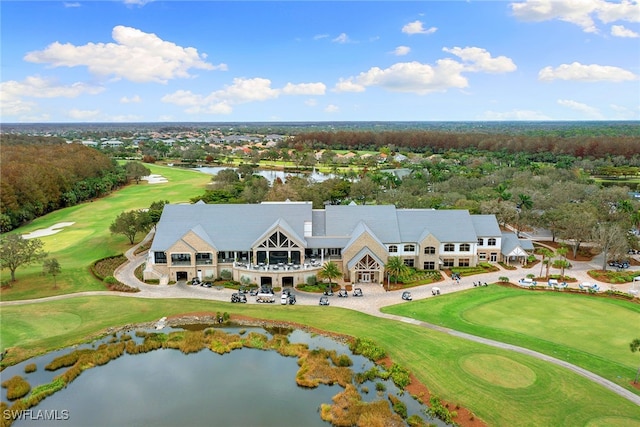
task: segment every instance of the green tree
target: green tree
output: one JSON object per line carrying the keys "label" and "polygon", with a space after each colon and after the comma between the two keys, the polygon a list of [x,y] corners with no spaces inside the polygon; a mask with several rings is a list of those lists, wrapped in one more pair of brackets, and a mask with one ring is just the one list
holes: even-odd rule
{"label": "green tree", "polygon": [[[640,351],[640,338],[635,338],[630,344],[630,349],[632,353],[634,353]],[[637,383],[640,375],[640,367],[639,367],[635,377],[634,379],[634,383]]]}
{"label": "green tree", "polygon": [[148,210],[148,214],[151,225],[155,230],[155,227],[159,221],[163,211],[164,205],[171,203],[167,200],[159,200],[151,203],[151,204]]}
{"label": "green tree", "polygon": [[0,237],[0,265],[4,268],[9,268],[11,275],[11,281],[15,281],[15,271],[21,266],[29,265],[47,256],[43,249],[44,243],[39,239],[35,238],[31,239],[24,239],[20,234],[11,234]]}
{"label": "green tree", "polygon": [[323,279],[328,279],[331,284],[332,279],[337,279],[341,277],[342,273],[336,263],[331,261],[325,263],[320,271],[317,275]]}
{"label": "green tree", "polygon": [[139,183],[142,177],[151,175],[151,170],[139,162],[127,162],[125,165],[125,170],[127,179],[136,181],[136,183]]}
{"label": "green tree", "polygon": [[403,259],[398,256],[393,256],[388,258],[386,265],[385,263],[385,268],[388,274],[394,277],[394,281],[397,286],[398,281],[398,277],[404,274],[408,271],[408,267],[404,263]]}
{"label": "green tree", "polygon": [[549,276],[549,270],[551,262],[550,263],[552,256],[553,258],[554,253],[553,251],[547,248],[542,248],[540,251],[542,257],[540,275],[541,278],[542,276],[543,268],[546,264],[546,278],[550,277]]}
{"label": "green tree", "polygon": [[138,211],[130,211],[121,213],[110,226],[109,231],[114,234],[122,234],[129,239],[130,244],[134,243],[137,233],[142,232],[147,232],[150,230],[152,223],[149,214],[145,212],[137,210]]}
{"label": "green tree", "polygon": [[61,266],[56,258],[52,258],[48,259],[45,259],[43,263],[43,273],[52,275],[54,279],[54,289],[58,289],[57,288],[56,276],[61,272]]}

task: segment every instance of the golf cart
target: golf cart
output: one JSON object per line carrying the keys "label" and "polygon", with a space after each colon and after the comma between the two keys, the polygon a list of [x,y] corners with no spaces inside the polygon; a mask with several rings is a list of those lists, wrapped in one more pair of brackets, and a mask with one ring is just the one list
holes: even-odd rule
{"label": "golf cart", "polygon": [[407,291],[404,291],[402,294],[402,299],[407,301],[411,301],[412,299],[412,297],[411,292]]}
{"label": "golf cart", "polygon": [[233,293],[231,297],[231,302],[234,303],[246,303],[247,301],[246,297],[244,294],[240,293]]}
{"label": "golf cart", "polygon": [[344,289],[340,289],[340,291],[338,293],[338,297],[344,297],[344,298],[348,297],[348,292]]}
{"label": "golf cart", "polygon": [[329,301],[327,296],[322,296],[319,301],[319,305],[323,306],[327,306],[329,305]]}
{"label": "golf cart", "polygon": [[352,295],[355,297],[362,297],[363,295],[362,289],[360,288],[355,288]]}
{"label": "golf cart", "polygon": [[440,295],[440,288],[438,287],[433,287],[432,290],[432,295]]}
{"label": "golf cart", "polygon": [[333,296],[334,294],[332,289],[331,286],[327,286],[324,291],[323,294],[323,295],[328,296]]}

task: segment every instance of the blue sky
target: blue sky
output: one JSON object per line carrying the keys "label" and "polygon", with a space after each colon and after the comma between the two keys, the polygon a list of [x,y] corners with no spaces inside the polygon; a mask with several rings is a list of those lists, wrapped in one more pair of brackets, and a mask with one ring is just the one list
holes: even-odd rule
{"label": "blue sky", "polygon": [[640,2],[634,0],[419,1],[333,1],[234,1],[125,1],[4,1],[0,2],[1,46],[0,114],[2,122],[320,121],[563,120],[640,120]]}

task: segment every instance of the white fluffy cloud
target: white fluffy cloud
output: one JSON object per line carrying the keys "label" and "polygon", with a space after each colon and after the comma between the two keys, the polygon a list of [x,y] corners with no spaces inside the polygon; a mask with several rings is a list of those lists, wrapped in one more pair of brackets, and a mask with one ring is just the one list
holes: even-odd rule
{"label": "white fluffy cloud", "polygon": [[573,110],[583,114],[586,118],[595,119],[604,119],[603,115],[601,114],[599,110],[586,104],[578,102],[573,100],[560,99],[556,102],[562,106]]}
{"label": "white fluffy cloud", "polygon": [[594,17],[605,23],[619,21],[640,22],[640,3],[636,0],[625,0],[614,2],[603,0],[528,0],[510,4],[514,16],[525,21],[544,21],[557,19],[578,25],[586,32],[598,32]]}
{"label": "white fluffy cloud", "polygon": [[397,56],[404,56],[408,54],[411,50],[411,48],[407,46],[399,46],[394,49],[393,54]]}
{"label": "white fluffy cloud", "polygon": [[68,98],[75,98],[83,94],[94,95],[104,92],[104,88],[100,86],[94,86],[79,82],[68,85],[61,85],[56,81],[52,79],[46,79],[36,76],[30,76],[21,81],[12,80],[0,83],[0,111],[3,116],[16,116],[30,113],[35,110],[36,106],[34,102],[25,100],[24,98],[55,98],[59,97]]}
{"label": "white fluffy cloud", "polygon": [[336,113],[340,111],[339,107],[333,104],[330,104],[325,107],[324,111],[328,113]]}
{"label": "white fluffy cloud", "polygon": [[73,98],[83,94],[95,95],[104,91],[104,87],[98,86],[94,86],[79,82],[68,85],[59,85],[54,79],[47,79],[36,76],[31,76],[26,78],[21,82],[12,80],[0,83],[0,99],[17,99],[23,97],[46,98],[54,98],[58,97]]}
{"label": "white fluffy cloud", "polygon": [[469,47],[463,48],[455,47],[450,49],[445,47],[443,50],[459,57],[463,62],[447,58],[436,61],[435,65],[424,64],[416,61],[396,63],[385,69],[374,67],[356,76],[345,78],[340,78],[333,90],[337,92],[364,92],[367,87],[374,86],[381,87],[392,92],[407,92],[423,95],[435,92],[443,92],[451,88],[466,88],[468,84],[467,78],[461,74],[465,72],[478,72],[501,73],[514,71],[516,67],[512,60],[503,56],[493,58],[490,53],[484,49],[475,47]]}
{"label": "white fluffy cloud", "polygon": [[597,82],[602,81],[617,82],[637,80],[638,76],[627,70],[618,67],[598,65],[597,64],[585,65],[578,62],[574,62],[570,64],[562,64],[555,68],[548,66],[539,71],[538,79],[542,81],[567,80],[589,82]]}
{"label": "white fluffy cloud", "polygon": [[402,32],[409,35],[418,34],[431,34],[437,31],[437,27],[432,27],[425,29],[422,22],[418,20],[406,24],[402,28]]}
{"label": "white fluffy cloud", "polygon": [[283,89],[282,88],[282,93],[286,95],[324,95],[326,90],[326,85],[323,83],[305,83],[299,84],[287,83]]}
{"label": "white fluffy cloud", "polygon": [[190,47],[182,47],[170,42],[160,39],[156,34],[146,33],[134,28],[122,26],[116,26],[111,33],[115,43],[90,43],[81,46],[65,43],[54,42],[43,50],[30,52],[25,55],[24,59],[29,62],[49,64],[54,67],[67,67],[86,66],[91,73],[100,76],[113,76],[139,83],[146,82],[154,82],[165,83],[170,79],[191,77],[189,70],[193,69],[216,70],[227,70],[226,64],[222,64],[215,66],[205,61],[206,55],[198,53],[197,49]]}
{"label": "white fluffy cloud", "polygon": [[636,38],[640,37],[640,34],[624,27],[625,26],[619,25],[613,25],[611,28],[611,35],[616,36],[614,37],[632,38]]}
{"label": "white fluffy cloud", "polygon": [[377,86],[393,92],[408,92],[423,95],[434,92],[443,92],[452,87],[463,88],[468,86],[467,79],[460,74],[464,68],[462,64],[449,59],[442,59],[437,61],[435,66],[420,63],[416,61],[395,64],[385,69],[373,67],[357,76],[340,80],[333,90],[340,92],[361,92],[370,86]]}
{"label": "white fluffy cloud", "polygon": [[188,113],[228,114],[233,111],[233,105],[267,100],[276,98],[282,95],[324,95],[326,87],[323,83],[303,83],[299,84],[287,83],[282,89],[272,88],[270,79],[261,78],[235,78],[232,84],[205,96],[188,91],[180,90],[162,97],[160,101],[184,107]]}
{"label": "white fluffy cloud", "polygon": [[488,51],[482,48],[474,47],[468,47],[462,48],[458,47],[450,48],[444,48],[442,50],[457,56],[465,62],[466,66],[466,71],[480,71],[492,73],[502,73],[515,71],[517,67],[511,59],[504,56],[492,57]]}

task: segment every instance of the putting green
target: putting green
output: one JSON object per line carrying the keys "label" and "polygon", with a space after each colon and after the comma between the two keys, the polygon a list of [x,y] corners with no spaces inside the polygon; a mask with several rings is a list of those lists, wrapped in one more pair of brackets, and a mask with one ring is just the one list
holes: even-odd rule
{"label": "putting green", "polygon": [[528,387],[534,383],[536,379],[536,373],[526,366],[506,357],[492,354],[471,354],[459,359],[459,366],[467,373],[483,380],[492,385],[507,388],[524,388]]}
{"label": "putting green", "polygon": [[16,341],[22,344],[34,342],[55,336],[66,334],[82,325],[82,320],[81,316],[70,312],[62,311],[50,311],[46,310],[34,312],[24,315],[20,312],[8,312],[3,309],[2,320],[3,323],[9,322],[16,326],[3,331],[3,340]]}

